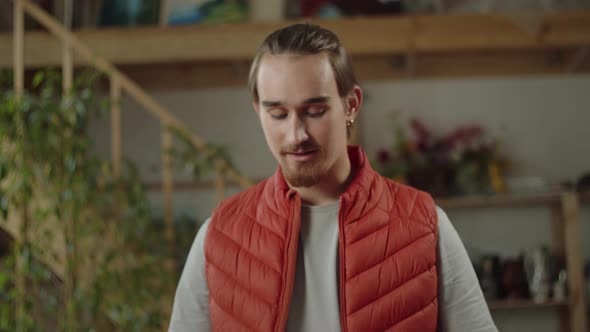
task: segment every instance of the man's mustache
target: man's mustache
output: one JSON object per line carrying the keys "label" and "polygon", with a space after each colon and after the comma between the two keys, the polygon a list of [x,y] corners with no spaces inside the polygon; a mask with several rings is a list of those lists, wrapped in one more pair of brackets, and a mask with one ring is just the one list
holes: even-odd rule
{"label": "man's mustache", "polygon": [[320,146],[314,142],[309,140],[302,143],[295,145],[290,145],[286,147],[281,150],[283,154],[290,153],[303,153],[313,151],[320,150]]}

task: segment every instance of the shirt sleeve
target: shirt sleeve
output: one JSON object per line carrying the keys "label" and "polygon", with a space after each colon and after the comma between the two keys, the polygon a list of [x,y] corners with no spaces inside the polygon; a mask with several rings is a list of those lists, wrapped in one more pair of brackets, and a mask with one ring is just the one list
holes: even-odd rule
{"label": "shirt sleeve", "polygon": [[486,301],[480,288],[478,280],[468,255],[456,231],[443,210],[437,207],[439,237],[437,250],[438,254],[439,298],[439,331],[446,332],[460,332],[464,331],[481,332],[494,332],[498,331],[493,321]]}
{"label": "shirt sleeve", "polygon": [[204,242],[210,220],[209,218],[199,229],[189,253],[182,273],[176,290],[170,324],[169,328],[169,332],[189,332],[187,331],[208,332],[211,330],[209,315],[209,290],[206,282],[205,269]]}

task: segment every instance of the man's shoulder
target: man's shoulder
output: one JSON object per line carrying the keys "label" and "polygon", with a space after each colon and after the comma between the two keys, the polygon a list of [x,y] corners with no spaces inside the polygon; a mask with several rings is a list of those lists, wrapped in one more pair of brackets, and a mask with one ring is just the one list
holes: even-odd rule
{"label": "man's shoulder", "polygon": [[221,213],[227,213],[232,211],[237,208],[242,208],[245,206],[251,205],[251,201],[258,198],[267,184],[270,178],[266,178],[258,183],[242,191],[222,200],[214,210],[213,216],[217,215]]}
{"label": "man's shoulder", "polygon": [[435,227],[437,223],[437,207],[433,198],[430,194],[426,192],[406,184],[381,176],[381,177],[385,182],[393,198],[393,204],[397,212],[403,215],[411,217],[412,220],[421,220]]}
{"label": "man's shoulder", "polygon": [[394,180],[386,177],[380,176],[384,181],[387,185],[396,196],[400,194],[412,200],[418,200],[423,203],[425,203],[432,206],[433,212],[435,212],[435,206],[433,197],[428,193],[426,192],[411,186]]}

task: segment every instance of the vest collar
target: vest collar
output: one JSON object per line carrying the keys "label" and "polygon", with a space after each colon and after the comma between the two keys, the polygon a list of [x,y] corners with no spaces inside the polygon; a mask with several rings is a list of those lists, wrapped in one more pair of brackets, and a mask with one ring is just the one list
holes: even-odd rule
{"label": "vest collar", "polygon": [[[358,206],[363,206],[370,207],[376,203],[375,198],[379,197],[382,190],[382,186],[378,186],[380,175],[372,169],[366,154],[360,146],[348,146],[348,156],[351,163],[351,170],[353,173],[353,177],[345,191],[340,198],[340,206],[345,220],[356,219],[363,212],[354,208]],[[291,198],[298,193],[289,187],[279,166],[277,170],[270,180],[276,192],[285,199]]]}

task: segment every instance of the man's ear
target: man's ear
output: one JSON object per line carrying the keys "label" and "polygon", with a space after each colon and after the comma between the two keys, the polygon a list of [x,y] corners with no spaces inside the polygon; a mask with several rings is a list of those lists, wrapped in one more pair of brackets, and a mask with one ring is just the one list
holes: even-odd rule
{"label": "man's ear", "polygon": [[355,85],[349,94],[346,99],[346,105],[347,119],[354,120],[358,113],[362,104],[363,96],[362,89],[357,85]]}

